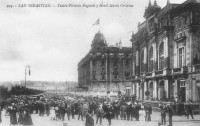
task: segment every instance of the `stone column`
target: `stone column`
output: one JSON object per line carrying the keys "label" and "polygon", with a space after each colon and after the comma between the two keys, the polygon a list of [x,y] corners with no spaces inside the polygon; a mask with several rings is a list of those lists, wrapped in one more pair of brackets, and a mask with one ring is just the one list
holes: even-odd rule
{"label": "stone column", "polygon": [[147,82],[145,80],[144,85],[144,93],[143,91],[144,95],[144,99],[146,99],[146,97],[145,93],[147,90]]}
{"label": "stone column", "polygon": [[140,89],[138,81],[136,84],[137,85],[136,88],[137,97],[140,99]]}
{"label": "stone column", "polygon": [[189,88],[190,84],[189,86],[189,80],[187,80],[185,81],[186,93],[186,100],[187,102],[190,98],[190,92],[189,94],[190,90],[190,86]]}
{"label": "stone column", "polygon": [[197,91],[196,86],[196,79],[192,79],[192,86],[193,84],[192,89],[193,87],[192,96],[193,96],[192,99],[194,101],[198,100],[196,98],[196,89]]}
{"label": "stone column", "polygon": [[153,82],[153,98],[157,98],[157,81],[155,79]]}
{"label": "stone column", "polygon": [[178,99],[178,91],[177,84],[177,80],[175,80],[174,83],[174,98],[177,97]]}
{"label": "stone column", "polygon": [[165,82],[164,87],[166,94],[165,93],[166,97],[167,99],[169,95],[169,91],[168,93],[169,90],[168,91],[169,86],[168,80],[167,79],[163,82]]}

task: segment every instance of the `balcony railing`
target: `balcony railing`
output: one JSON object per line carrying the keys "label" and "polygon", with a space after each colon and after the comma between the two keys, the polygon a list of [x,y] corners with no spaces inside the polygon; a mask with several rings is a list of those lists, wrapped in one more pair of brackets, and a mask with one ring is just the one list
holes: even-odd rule
{"label": "balcony railing", "polygon": [[156,71],[155,74],[156,75],[162,75],[163,74],[163,70],[158,70],[160,71]]}
{"label": "balcony railing", "polygon": [[173,73],[181,72],[183,70],[180,68],[174,68],[173,71]]}
{"label": "balcony railing", "polygon": [[195,67],[195,71],[199,71],[200,69],[200,64],[193,66]]}
{"label": "balcony railing", "polygon": [[150,72],[148,73],[146,73],[146,75],[147,77],[152,76],[152,73]]}
{"label": "balcony railing", "polygon": [[192,67],[192,71],[190,72],[195,72],[200,71],[200,64],[195,65],[191,66]]}

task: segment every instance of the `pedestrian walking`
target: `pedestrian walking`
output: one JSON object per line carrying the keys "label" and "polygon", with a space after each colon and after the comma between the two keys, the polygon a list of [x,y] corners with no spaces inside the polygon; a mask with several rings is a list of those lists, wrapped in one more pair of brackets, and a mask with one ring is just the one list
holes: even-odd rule
{"label": "pedestrian walking", "polygon": [[139,121],[140,116],[139,115],[139,111],[141,110],[141,106],[137,103],[135,103],[135,115],[136,121]]}
{"label": "pedestrian walking", "polygon": [[102,120],[104,113],[104,112],[101,105],[97,108],[96,113],[96,118],[97,116],[96,120],[96,124],[98,124],[98,120],[100,119],[100,125],[102,125]]}
{"label": "pedestrian walking", "polygon": [[190,101],[187,107],[187,119],[189,119],[189,115],[191,115],[192,119],[194,119],[193,114],[193,110],[191,102]]}
{"label": "pedestrian walking", "polygon": [[84,121],[83,118],[83,104],[81,103],[78,110],[78,120],[79,120],[81,116],[81,120]]}
{"label": "pedestrian walking", "polygon": [[75,108],[75,104],[73,102],[71,105],[71,109],[72,119],[76,119],[75,118],[74,116],[76,111]]}
{"label": "pedestrian walking", "polygon": [[129,121],[131,116],[132,108],[132,104],[127,104],[126,110],[127,120]]}
{"label": "pedestrian walking", "polygon": [[152,108],[150,104],[147,104],[146,109],[146,121],[151,121]]}
{"label": "pedestrian walking", "polygon": [[145,113],[144,106],[141,106],[141,110],[139,112],[139,117],[140,115],[139,120],[141,125],[139,126],[145,126]]}
{"label": "pedestrian walking", "polygon": [[50,112],[50,118],[51,120],[55,120],[56,119],[55,108],[53,107],[51,107]]}
{"label": "pedestrian walking", "polygon": [[120,115],[122,121],[122,119],[126,120],[126,106],[123,104],[120,108]]}
{"label": "pedestrian walking", "polygon": [[65,119],[65,104],[63,102],[60,107],[60,111],[59,109],[61,120],[64,121]]}
{"label": "pedestrian walking", "polygon": [[165,104],[160,104],[159,107],[161,111],[161,124],[164,125],[166,124],[166,116],[167,108]]}
{"label": "pedestrian walking", "polygon": [[118,119],[120,112],[120,106],[117,104],[115,104],[114,107],[115,114],[115,118]]}
{"label": "pedestrian walking", "polygon": [[109,125],[111,125],[112,114],[111,105],[109,104],[107,105],[106,114],[104,115],[108,121]]}
{"label": "pedestrian walking", "polygon": [[10,124],[12,125],[16,125],[17,123],[17,114],[16,116],[17,112],[17,106],[16,108],[15,103],[12,103],[12,105],[8,107],[8,110],[10,114]]}
{"label": "pedestrian walking", "polygon": [[86,119],[85,126],[94,126],[94,119],[92,117],[92,111],[88,111],[87,113],[86,111]]}
{"label": "pedestrian walking", "polygon": [[172,120],[173,112],[172,108],[170,104],[169,105],[168,103],[167,108],[169,119],[169,126],[172,126]]}
{"label": "pedestrian walking", "polygon": [[69,105],[68,103],[66,111],[68,120],[70,120],[70,118],[72,111],[70,103]]}
{"label": "pedestrian walking", "polygon": [[27,109],[26,108],[23,120],[23,124],[24,126],[28,126],[33,125],[32,118],[30,112],[30,111],[31,110]]}

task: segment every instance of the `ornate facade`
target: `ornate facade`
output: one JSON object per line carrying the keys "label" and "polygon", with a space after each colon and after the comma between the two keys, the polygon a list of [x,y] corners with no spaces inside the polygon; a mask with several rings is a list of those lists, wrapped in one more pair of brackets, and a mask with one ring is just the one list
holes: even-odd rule
{"label": "ornate facade", "polygon": [[116,47],[106,45],[106,40],[103,34],[99,32],[97,33],[96,33],[92,42],[90,51],[89,52],[78,64],[78,79],[79,87],[85,88],[90,92],[99,92],[102,94],[107,94],[108,91],[113,94],[118,94],[118,92],[125,93],[126,91],[126,86],[127,88],[127,93],[130,94],[131,85],[132,67],[132,51],[131,47],[122,47],[122,45],[121,40]]}
{"label": "ornate facade", "polygon": [[144,22],[138,24],[138,32],[135,34],[133,34],[131,39],[133,52],[133,59],[132,94],[136,94],[139,99],[146,99],[145,92],[149,91],[151,97],[160,100],[165,99],[169,99],[175,97],[183,101],[193,100],[191,101],[200,101],[200,0],[188,0],[181,4],[172,4],[168,1],[166,6],[163,8],[159,7],[155,0],[154,4],[149,3],[148,7],[145,10],[144,16],[145,20]]}

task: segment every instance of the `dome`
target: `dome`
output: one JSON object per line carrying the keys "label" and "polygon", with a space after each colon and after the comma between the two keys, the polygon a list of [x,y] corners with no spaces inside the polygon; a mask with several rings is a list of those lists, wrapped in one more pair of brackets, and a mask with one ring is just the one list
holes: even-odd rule
{"label": "dome", "polygon": [[93,39],[91,47],[93,48],[94,47],[100,47],[107,46],[107,45],[104,35],[99,31],[100,32],[96,33]]}

